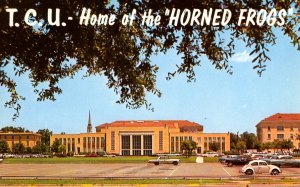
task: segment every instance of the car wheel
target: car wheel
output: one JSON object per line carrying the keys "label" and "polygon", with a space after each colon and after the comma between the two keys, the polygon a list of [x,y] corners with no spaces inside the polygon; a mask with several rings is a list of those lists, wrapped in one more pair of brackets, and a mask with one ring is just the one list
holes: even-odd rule
{"label": "car wheel", "polygon": [[156,162],[153,164],[158,165],[159,165],[159,162]]}
{"label": "car wheel", "polygon": [[278,169],[274,169],[271,171],[271,175],[278,175],[279,173]]}
{"label": "car wheel", "polygon": [[175,161],[174,160],[173,165],[178,165],[178,163],[179,162]]}
{"label": "car wheel", "polygon": [[232,167],[233,165],[233,163],[229,162],[227,164],[228,167]]}
{"label": "car wheel", "polygon": [[247,169],[245,173],[247,175],[253,175],[253,170],[249,169]]}

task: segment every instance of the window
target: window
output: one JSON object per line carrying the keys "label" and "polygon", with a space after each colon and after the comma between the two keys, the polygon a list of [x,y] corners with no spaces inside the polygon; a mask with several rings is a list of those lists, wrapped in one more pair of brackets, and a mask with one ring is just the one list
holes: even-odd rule
{"label": "window", "polygon": [[279,131],[283,131],[284,129],[284,127],[282,126],[277,126],[277,130]]}
{"label": "window", "polygon": [[27,134],[27,139],[28,141],[29,137]]}
{"label": "window", "polygon": [[115,131],[112,131],[111,134],[111,150],[115,150]]}
{"label": "window", "polygon": [[78,144],[80,144],[80,138],[78,138]]}
{"label": "window", "polygon": [[225,141],[222,141],[222,147],[221,145],[222,152],[225,152]]}
{"label": "window", "polygon": [[258,166],[258,162],[254,162],[250,165],[253,166]]}
{"label": "window", "polygon": [[277,134],[277,139],[284,139],[284,134]]}
{"label": "window", "polygon": [[83,140],[83,145],[85,148],[86,144],[86,137],[84,137]]}
{"label": "window", "polygon": [[121,146],[122,150],[122,155],[130,155],[130,136],[128,135],[123,135],[121,138],[122,144],[122,148]]}
{"label": "window", "polygon": [[106,146],[105,137],[101,137],[101,148],[104,150],[106,150]]}
{"label": "window", "polygon": [[71,146],[70,148],[71,144],[70,146],[70,140],[71,142],[70,138],[68,138],[67,149],[68,154],[71,150],[70,151]]}
{"label": "window", "polygon": [[137,155],[137,156],[141,155],[141,135],[133,135],[132,137],[132,141],[133,155]]}
{"label": "window", "polygon": [[174,153],[174,137],[171,137],[171,152]]}
{"label": "window", "polygon": [[97,137],[96,140],[96,145],[97,151],[101,151],[99,150],[100,146],[100,137]]}
{"label": "window", "polygon": [[179,137],[177,135],[176,137],[175,141],[176,139],[175,144],[175,152],[179,152]]}
{"label": "window", "polygon": [[75,138],[72,138],[72,149],[71,149],[74,153],[75,151]]}
{"label": "window", "polygon": [[159,131],[159,150],[163,150],[163,131]]}
{"label": "window", "polygon": [[258,163],[263,166],[267,166],[267,163],[263,162]]}
{"label": "window", "polygon": [[269,125],[268,127],[268,131],[271,131],[271,129]]}
{"label": "window", "polygon": [[189,136],[189,141],[192,141],[192,136]]}
{"label": "window", "polygon": [[27,148],[29,145],[29,141],[25,142],[27,143]]}
{"label": "window", "polygon": [[198,144],[199,143],[201,143],[201,137],[197,137]]}
{"label": "window", "polygon": [[293,127],[290,127],[290,131],[293,131]]}
{"label": "window", "polygon": [[268,134],[268,140],[272,139],[271,138],[271,134]]}
{"label": "window", "polygon": [[293,134],[290,134],[290,139],[294,139],[294,138]]}
{"label": "window", "polygon": [[144,135],[143,138],[143,148],[144,150],[143,155],[152,155],[152,135]]}

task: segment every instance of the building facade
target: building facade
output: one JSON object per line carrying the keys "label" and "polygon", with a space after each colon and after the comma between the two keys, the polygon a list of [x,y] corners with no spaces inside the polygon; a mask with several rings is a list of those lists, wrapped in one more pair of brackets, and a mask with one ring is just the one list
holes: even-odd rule
{"label": "building facade", "polygon": [[7,142],[9,146],[10,150],[12,150],[12,148],[13,144],[18,143],[22,143],[25,147],[29,147],[31,148],[41,142],[41,135],[36,133],[30,132],[0,132],[0,140],[3,140]]}
{"label": "building facade", "polygon": [[[149,121],[117,121],[100,125],[96,127],[96,132],[94,133],[89,129],[87,133],[73,134],[53,134],[51,137],[51,144],[56,140],[60,140],[66,147],[66,152],[73,152],[78,155],[80,152],[91,153],[95,153],[101,151],[105,151],[110,154],[127,155],[149,155],[161,153],[181,153],[182,151],[180,146],[181,142],[188,140],[194,140],[197,144],[197,153],[202,153],[209,150],[209,145],[213,142],[219,143],[221,152],[228,151],[230,150],[230,137],[229,133],[203,133],[203,126],[196,123],[185,120],[156,120],[152,121],[148,120]],[[89,119],[88,130],[91,126],[90,115]]]}
{"label": "building facade", "polygon": [[257,131],[258,140],[263,143],[267,142],[271,142],[275,140],[276,139],[281,140],[285,140],[290,139],[293,143],[295,148],[300,149],[300,140],[299,142],[300,134],[300,114],[285,114],[277,113],[263,120],[256,125]]}

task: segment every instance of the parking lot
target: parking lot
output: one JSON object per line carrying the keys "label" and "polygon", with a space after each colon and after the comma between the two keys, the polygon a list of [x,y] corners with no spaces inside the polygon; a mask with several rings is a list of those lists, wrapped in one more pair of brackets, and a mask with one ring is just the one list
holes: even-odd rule
{"label": "parking lot", "polygon": [[[144,163],[142,164],[0,164],[0,176],[3,178],[15,178],[13,177],[22,178],[38,177],[45,178],[81,178],[85,177],[98,178],[166,178],[242,178],[246,176],[242,173],[239,173],[241,166],[228,167],[218,163],[205,163],[201,164],[193,163],[182,163],[177,166],[170,164],[159,165],[157,166],[152,164]],[[283,173],[278,176],[284,177],[300,177],[300,168],[282,168]],[[272,177],[268,175],[257,175],[257,177]]]}

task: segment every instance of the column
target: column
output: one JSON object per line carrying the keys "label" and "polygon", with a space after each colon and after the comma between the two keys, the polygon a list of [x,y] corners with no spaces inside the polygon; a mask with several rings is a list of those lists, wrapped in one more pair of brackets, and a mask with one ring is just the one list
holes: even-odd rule
{"label": "column", "polygon": [[143,154],[144,150],[143,152],[144,148],[143,144],[144,140],[144,135],[141,135],[141,155],[145,155]]}

